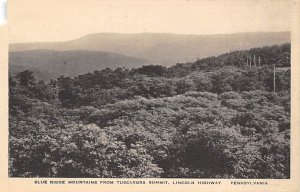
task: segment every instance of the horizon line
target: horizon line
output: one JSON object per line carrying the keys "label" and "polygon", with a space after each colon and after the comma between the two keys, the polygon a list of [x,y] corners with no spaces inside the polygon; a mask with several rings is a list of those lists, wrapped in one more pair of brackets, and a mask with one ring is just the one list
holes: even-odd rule
{"label": "horizon line", "polygon": [[126,33],[114,32],[98,32],[86,34],[79,37],[68,40],[56,41],[33,41],[17,43],[9,43],[9,45],[24,44],[43,43],[52,43],[67,42],[76,40],[92,35],[101,34],[105,34],[124,35],[139,35],[144,34],[163,35],[172,35],[191,36],[209,36],[228,35],[237,35],[242,34],[261,33],[291,33],[291,31],[290,30],[287,30],[283,31],[254,31],[244,32],[226,33],[216,33],[206,34],[180,33],[161,32],[144,32],[130,33],[124,32]]}

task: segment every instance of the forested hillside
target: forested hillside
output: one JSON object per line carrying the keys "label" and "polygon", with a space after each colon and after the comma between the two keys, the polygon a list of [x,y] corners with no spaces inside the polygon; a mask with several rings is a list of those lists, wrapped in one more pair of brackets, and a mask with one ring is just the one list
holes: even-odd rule
{"label": "forested hillside", "polygon": [[[249,50],[232,52],[215,57],[200,59],[192,63],[179,63],[168,68],[157,65],[150,65],[132,69],[121,68],[96,71],[72,78],[63,76],[49,81],[37,81],[33,72],[27,70],[9,77],[9,148],[9,174],[13,177],[150,177],[177,178],[290,178],[290,69],[290,44],[258,48]],[[278,68],[285,66],[285,70],[276,72],[274,93],[274,65]]]}
{"label": "forested hillside", "polygon": [[149,62],[143,59],[137,58],[115,53],[109,52],[75,50],[69,51],[38,50],[28,50],[26,51],[21,51],[9,52],[9,67],[10,73],[14,73],[22,72],[22,70],[28,69],[35,72],[37,74],[37,79],[44,80],[48,80],[51,78],[56,78],[62,75],[73,77],[82,74],[99,69],[104,69],[107,67],[114,69],[121,66],[122,67],[130,68],[137,67],[144,65],[149,64]]}
{"label": "forested hillside", "polygon": [[[32,52],[41,50],[64,51],[73,51],[77,50],[103,52],[110,52],[147,60],[155,64],[170,66],[178,62],[189,62],[193,61],[197,58],[203,58],[211,56],[216,56],[234,50],[242,50],[269,45],[287,43],[291,42],[291,32],[264,32],[256,33],[252,33],[221,34],[211,35],[199,35],[156,33],[139,33],[135,34],[101,33],[90,34],[70,41],[60,42],[48,42],[15,44],[11,44],[9,48],[10,52],[21,53],[20,51],[32,51]],[[51,63],[52,58],[47,58],[46,56],[45,60],[49,59],[49,61],[43,61]],[[31,62],[36,62],[32,58]]]}

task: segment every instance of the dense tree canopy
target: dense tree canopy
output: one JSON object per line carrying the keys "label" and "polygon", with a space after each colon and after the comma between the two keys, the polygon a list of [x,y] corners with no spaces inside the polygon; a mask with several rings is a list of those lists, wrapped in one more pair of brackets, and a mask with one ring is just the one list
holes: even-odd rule
{"label": "dense tree canopy", "polygon": [[[234,52],[215,57],[198,60],[194,63],[178,64],[169,68],[153,65],[132,69],[119,68],[96,71],[72,78],[63,76],[46,82],[36,80],[33,73],[28,70],[9,77],[9,118],[10,128],[9,175],[15,177],[127,177],[210,178],[290,178],[290,70],[285,70],[276,74],[276,93],[273,92],[273,63],[278,67],[289,67],[290,44]],[[254,55],[261,60],[261,65],[251,66],[245,64],[247,56]]]}

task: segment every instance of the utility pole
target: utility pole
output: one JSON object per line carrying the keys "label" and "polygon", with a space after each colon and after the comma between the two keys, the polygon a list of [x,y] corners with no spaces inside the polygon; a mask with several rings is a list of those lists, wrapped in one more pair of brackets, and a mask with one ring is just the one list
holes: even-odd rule
{"label": "utility pole", "polygon": [[[59,92],[63,89],[60,88],[58,80],[57,80],[55,84],[55,89],[54,87],[55,91],[55,100],[58,101],[59,101]],[[63,77],[65,74],[66,76],[66,65],[67,63],[65,59],[62,72]]]}
{"label": "utility pole", "polygon": [[58,101],[59,97],[58,98],[59,94],[59,91],[58,82],[56,82],[55,87],[55,100]]}
{"label": "utility pole", "polygon": [[67,65],[67,61],[65,59],[63,67],[63,75],[66,76],[67,76],[66,71]]}
{"label": "utility pole", "polygon": [[274,64],[273,73],[273,91],[275,94],[276,90],[276,68]]}

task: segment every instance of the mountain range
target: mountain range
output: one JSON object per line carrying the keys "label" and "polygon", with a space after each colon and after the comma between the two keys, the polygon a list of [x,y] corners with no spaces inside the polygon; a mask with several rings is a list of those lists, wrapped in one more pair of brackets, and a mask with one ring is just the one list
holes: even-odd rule
{"label": "mountain range", "polygon": [[112,33],[102,33],[90,34],[74,40],[61,42],[43,42],[15,44],[10,44],[9,64],[12,69],[30,68],[50,73],[56,76],[63,74],[72,76],[101,69],[108,67],[112,68],[121,67],[131,68],[149,64],[157,64],[165,66],[170,66],[179,63],[193,62],[198,58],[202,58],[220,55],[220,54],[236,50],[243,50],[252,48],[291,42],[290,36],[290,32],[261,32],[257,33],[244,33],[232,34],[210,35],[187,35],[179,34],[157,33],[124,34]]}
{"label": "mountain range", "polygon": [[150,63],[146,60],[128,56],[116,53],[95,51],[79,50],[58,51],[54,50],[47,50],[39,49],[37,50],[15,51],[11,51],[9,54],[10,71],[19,72],[25,69],[29,69],[37,73],[47,74],[45,78],[41,79],[46,79],[49,77],[57,77],[61,75],[65,75],[74,76],[94,71],[95,70],[103,69],[108,67],[112,68],[116,68],[122,66],[129,68],[137,67]]}

